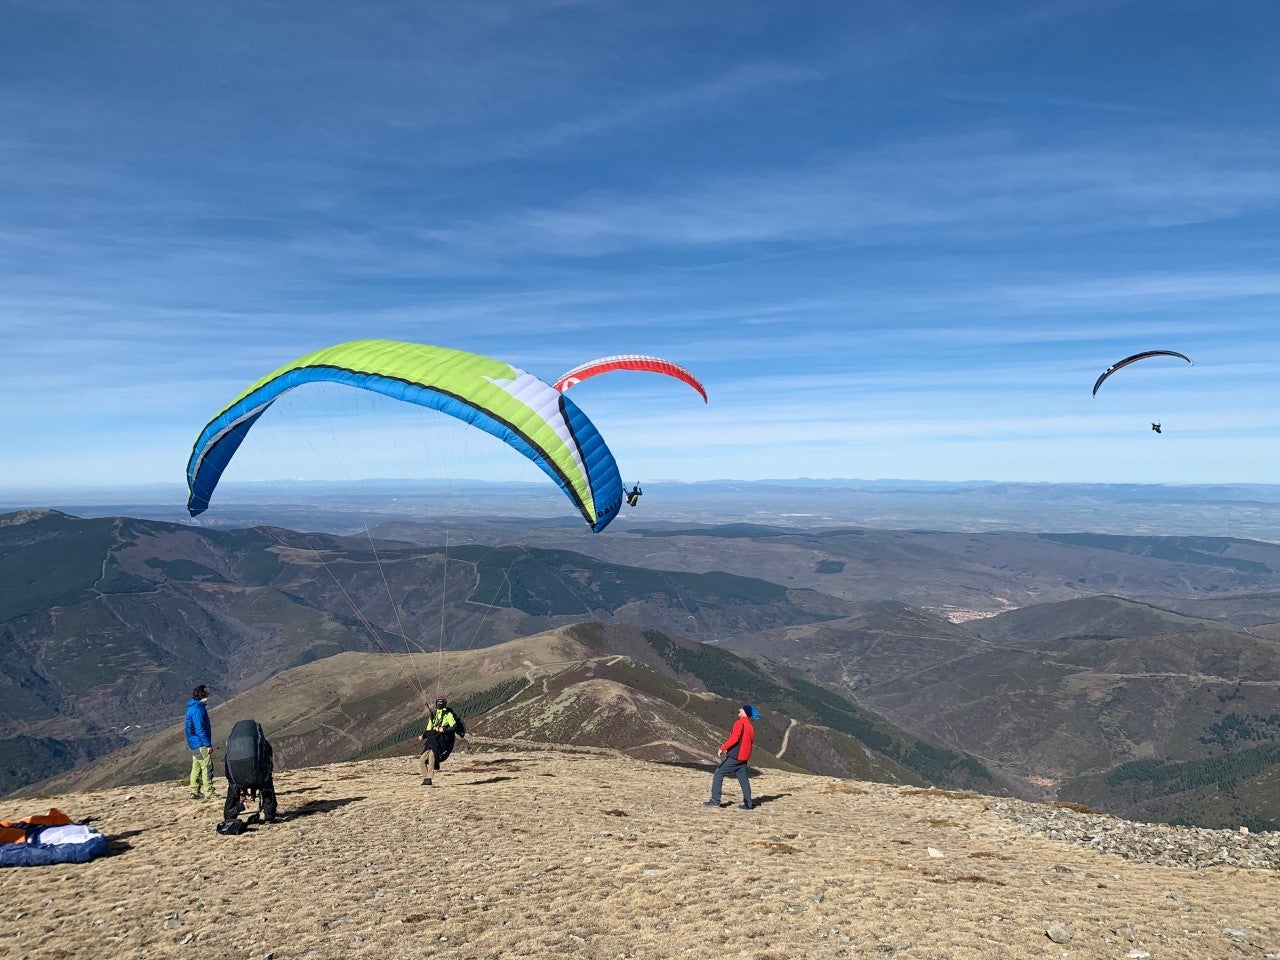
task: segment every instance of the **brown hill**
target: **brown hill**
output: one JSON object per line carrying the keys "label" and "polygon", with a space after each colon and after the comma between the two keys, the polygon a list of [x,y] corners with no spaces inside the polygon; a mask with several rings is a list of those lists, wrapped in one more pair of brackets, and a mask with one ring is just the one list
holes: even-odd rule
{"label": "brown hill", "polygon": [[[729,642],[733,648],[760,654],[846,685],[861,702],[918,735],[979,757],[991,768],[1019,781],[1022,795],[1054,797],[1062,780],[1106,773],[1123,764],[1142,760],[1201,761],[1280,739],[1280,643],[1265,625],[1247,628],[1196,618],[1123,598],[1099,596],[1031,606],[960,626],[900,604],[880,603],[859,616],[765,632]],[[1085,802],[1119,814],[1159,815],[1211,825],[1272,822],[1276,812],[1261,790],[1228,796],[1230,776],[1213,783],[1194,806],[1170,807],[1157,795],[1141,803],[1091,787]]]}
{"label": "brown hill", "polygon": [[1259,746],[1245,747],[1204,759],[1185,761],[1161,761],[1150,759],[1126,763],[1104,774],[1071,779],[1062,785],[1062,798],[1111,811],[1130,818],[1175,823],[1191,823],[1211,827],[1240,827],[1267,832],[1280,830],[1280,743],[1272,741]]}
{"label": "brown hill", "polygon": [[[909,960],[1059,957],[1093,960],[1151,956],[1160,960],[1273,955],[1280,950],[1275,871],[1227,866],[1233,862],[1275,863],[1277,853],[1259,837],[1153,828],[1138,836],[1134,826],[1104,817],[1082,817],[1093,840],[1050,839],[1073,836],[1053,809],[956,793],[853,782],[770,769],[753,779],[757,810],[706,809],[709,772],[647,763],[596,750],[489,741],[466,748],[448,762],[436,787],[421,788],[411,760],[389,759],[281,770],[276,780],[286,821],[235,838],[216,835],[217,804],[188,801],[184,784],[170,781],[7,802],[0,816],[23,815],[53,804],[111,836],[111,854],[88,864],[0,871],[0,938],[13,956],[39,960],[232,956],[284,960],[430,957],[447,960],[505,957],[679,960],[712,955],[771,959],[891,956]],[[1221,865],[1200,870],[1154,863],[1184,844],[1223,852]],[[728,785],[724,802],[736,802],[736,785]],[[1120,854],[1097,850],[1098,837]]]}
{"label": "brown hill", "polygon": [[998,645],[927,671],[885,679],[858,692],[862,700],[910,729],[974,753],[1001,768],[1051,780],[1104,770],[1146,756],[1182,760],[1204,758],[1241,746],[1228,730],[1217,730],[1225,715],[1239,716],[1263,740],[1280,737],[1280,645],[1240,631],[1210,628],[1150,636],[1053,638],[1040,651],[1023,643]]}
{"label": "brown hill", "polygon": [[0,517],[0,709],[0,794],[102,754],[156,730],[198,681],[225,699],[283,670],[346,651],[409,653],[426,649],[484,647],[583,619],[631,622],[688,633],[695,628],[709,636],[843,616],[850,611],[841,600],[759,579],[718,572],[678,573],[604,564],[567,551],[459,544],[429,547],[272,529],[214,530],[120,517],[83,520],[53,511],[25,511]]}
{"label": "brown hill", "polygon": [[[297,766],[375,756],[413,754],[425,700],[444,690],[474,735],[610,748],[634,757],[674,763],[699,761],[716,750],[742,701],[711,693],[696,672],[672,666],[679,652],[702,656],[701,645],[632,627],[584,624],[478,650],[400,656],[346,653],[289,670],[223,704],[211,705],[215,747],[236,720],[251,716],[264,726],[281,766]],[[775,694],[757,725],[756,765],[922,785],[931,781],[911,765],[924,745],[883,725],[867,725],[871,745],[851,734],[814,721],[814,715],[831,709],[830,702],[808,703],[810,684],[797,680],[799,693],[762,677]],[[189,766],[189,755],[179,725],[85,766],[55,777],[23,792],[93,788],[167,778]],[[727,652],[711,651],[751,683],[751,663]],[[846,714],[832,713],[833,722],[859,715],[852,702],[844,701]],[[962,769],[949,781],[963,783]],[[839,694],[825,692],[838,705]]]}
{"label": "brown hill", "polygon": [[[591,676],[632,689],[626,696],[578,684],[584,710],[602,718],[651,682],[608,655],[621,654],[693,691],[713,690],[729,698],[790,698],[779,714],[828,732],[793,728],[788,747],[807,770],[858,772],[859,744],[929,781],[999,792],[990,770],[960,751],[982,757],[1027,790],[1053,791],[1056,781],[1147,758],[1201,759],[1280,737],[1279,628],[1265,621],[1279,547],[1228,539],[841,530],[800,533],[745,526],[661,531],[574,540],[622,561],[671,563],[672,569],[648,569],[544,547],[453,543],[447,565],[441,548],[259,529],[219,531],[117,518],[84,521],[51,512],[30,512],[0,521],[1,643],[0,791],[91,759],[169,723],[193,681],[207,681],[225,698],[280,670],[347,650],[414,650],[439,633],[445,646],[479,648],[591,616],[601,626],[633,621],[666,638],[667,657],[648,642],[593,651]],[[1038,596],[1070,596],[1093,584],[1148,591],[1161,586],[1222,596],[1248,587],[1252,626],[1240,628],[1117,597],[1081,597],[958,625],[954,606],[987,594],[987,611]],[[326,728],[291,719],[329,759],[346,759],[399,735],[412,720],[385,707],[375,694],[320,709]],[[862,713],[828,689],[775,680],[727,659],[726,646],[766,654],[858,695]],[[676,702],[668,691],[662,705],[638,702],[599,728],[616,735],[631,723],[661,727]],[[947,611],[947,618],[893,601],[860,599],[877,593],[919,597]],[[681,756],[659,729],[640,743]],[[688,716],[689,738],[700,744],[699,716]],[[678,638],[683,632],[711,642],[697,650]]]}
{"label": "brown hill", "polygon": [[1249,627],[1280,623],[1280,593],[1260,593],[1256,594],[1241,594],[1224,597],[1163,597],[1137,598],[1189,616],[1229,621]]}
{"label": "brown hill", "polygon": [[890,678],[903,678],[963,659],[990,648],[973,633],[938,616],[895,602],[868,604],[868,611],[859,615],[821,623],[760,632],[726,641],[726,646],[737,651],[765,656],[783,663],[801,666],[812,674],[844,685],[855,692]]}
{"label": "brown hill", "polygon": [[979,637],[992,642],[1017,643],[1040,646],[1054,646],[1062,641],[1089,640],[1108,640],[1120,637],[1138,637],[1191,632],[1223,624],[1183,615],[1156,605],[1113,596],[1098,595],[1033,605],[967,624],[968,628]]}
{"label": "brown hill", "polygon": [[[1211,537],[1106,536],[1087,534],[983,533],[855,528],[799,530],[748,524],[674,527],[668,524],[609,531],[609,536],[596,537],[553,527],[522,533],[521,543],[565,548],[609,562],[657,569],[694,572],[721,571],[807,589],[849,601],[897,600],[938,614],[997,613],[1010,608],[1100,594],[1180,598],[1275,592],[1280,589],[1280,544]],[[384,536],[418,543],[439,543],[438,527],[427,524],[400,522],[376,528]],[[477,538],[511,536],[510,531],[476,531]]]}

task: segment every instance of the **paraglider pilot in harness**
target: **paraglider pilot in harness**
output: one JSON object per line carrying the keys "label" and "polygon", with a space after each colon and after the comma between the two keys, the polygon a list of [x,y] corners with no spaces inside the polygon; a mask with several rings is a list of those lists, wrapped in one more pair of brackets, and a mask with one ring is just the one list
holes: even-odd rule
{"label": "paraglider pilot in harness", "polygon": [[465,738],[466,732],[465,725],[452,708],[448,706],[447,698],[440,696],[435,699],[434,706],[428,713],[425,729],[418,739],[422,742],[422,752],[419,759],[419,766],[423,776],[422,786],[432,786],[433,773],[439,770],[439,766],[452,752],[457,734]]}
{"label": "paraglider pilot in harness", "polygon": [[[247,719],[236,722],[228,739],[225,754],[224,768],[228,783],[228,791],[223,812],[224,824],[237,819],[245,807],[245,801],[259,800],[261,819],[269,823],[277,821],[277,802],[273,779],[273,750],[256,720]],[[251,814],[250,823],[257,816]]]}
{"label": "paraglider pilot in harness", "polygon": [[630,491],[627,491],[625,495],[628,506],[633,507],[637,505],[639,499],[642,495],[642,491],[640,486],[637,482]]}
{"label": "paraglider pilot in harness", "polygon": [[1151,429],[1158,434],[1162,433],[1161,423],[1157,422],[1153,422],[1151,425]]}

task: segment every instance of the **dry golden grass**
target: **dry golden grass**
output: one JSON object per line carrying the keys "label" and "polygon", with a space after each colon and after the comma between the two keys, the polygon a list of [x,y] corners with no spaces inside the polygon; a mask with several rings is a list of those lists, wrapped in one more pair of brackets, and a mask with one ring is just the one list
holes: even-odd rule
{"label": "dry golden grass", "polygon": [[[116,837],[114,854],[86,865],[0,870],[0,938],[6,958],[439,958],[561,957],[616,958],[751,957],[766,960],[877,956],[962,960],[994,958],[1125,958],[1131,950],[1147,950],[1153,959],[1251,956],[1280,952],[1279,887],[1275,873],[1227,868],[1199,871],[1151,866],[1030,835],[985,808],[985,798],[952,792],[901,789],[770,771],[754,779],[757,810],[707,809],[709,771],[652,765],[599,751],[540,749],[528,744],[490,742],[482,754],[471,744],[448,762],[432,788],[422,787],[411,758],[287,770],[276,775],[282,810],[293,818],[234,838],[215,834],[221,804],[190,801],[184,783],[172,782],[5,803],[0,816],[27,815],[52,804]],[[1067,944],[1050,942],[1045,931],[1056,921],[1072,933]],[[737,803],[736,784],[728,781],[724,801]]]}

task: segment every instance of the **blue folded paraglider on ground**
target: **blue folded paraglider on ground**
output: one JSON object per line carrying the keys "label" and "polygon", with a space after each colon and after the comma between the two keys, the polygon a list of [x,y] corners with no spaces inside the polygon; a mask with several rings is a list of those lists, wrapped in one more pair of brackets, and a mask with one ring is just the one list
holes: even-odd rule
{"label": "blue folded paraglider on ground", "polygon": [[101,833],[81,824],[71,823],[67,817],[55,808],[47,815],[34,816],[24,820],[3,822],[5,842],[0,843],[0,867],[21,866],[41,866],[64,863],[85,863],[107,852],[107,838]]}

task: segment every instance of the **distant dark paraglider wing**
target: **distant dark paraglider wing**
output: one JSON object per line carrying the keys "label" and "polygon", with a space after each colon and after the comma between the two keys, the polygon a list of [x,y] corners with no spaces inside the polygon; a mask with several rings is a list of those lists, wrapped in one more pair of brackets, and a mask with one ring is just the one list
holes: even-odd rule
{"label": "distant dark paraglider wing", "polygon": [[607,372],[624,370],[659,373],[682,381],[699,393],[706,403],[708,398],[705,388],[691,372],[676,364],[658,357],[641,355],[619,355],[597,359],[574,368],[559,377],[552,385],[556,390],[563,392],[585,379]]}
{"label": "distant dark paraglider wing", "polygon": [[1193,364],[1192,359],[1179,352],[1168,350],[1153,350],[1138,353],[1125,358],[1107,368],[1098,378],[1093,386],[1092,395],[1096,396],[1099,388],[1110,376],[1119,370],[1141,360],[1157,356],[1171,356],[1184,360],[1189,364]]}

